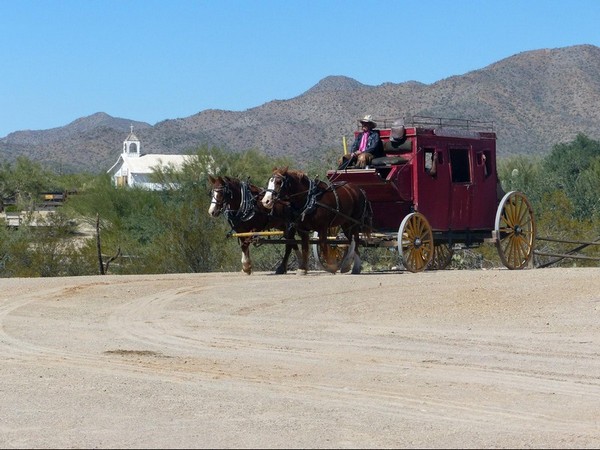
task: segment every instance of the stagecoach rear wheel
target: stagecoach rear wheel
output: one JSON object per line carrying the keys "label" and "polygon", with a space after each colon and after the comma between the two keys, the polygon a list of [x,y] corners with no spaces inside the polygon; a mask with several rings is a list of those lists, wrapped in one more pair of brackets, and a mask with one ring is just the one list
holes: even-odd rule
{"label": "stagecoach rear wheel", "polygon": [[[328,228],[328,241],[333,243],[329,244],[328,243],[330,258],[329,264],[325,259],[325,257],[322,253],[319,244],[312,244],[312,251],[318,268],[331,272],[333,272],[333,268],[332,265],[336,265],[335,270],[339,270],[346,254],[349,246],[348,244],[339,244],[335,243],[341,230],[339,226]],[[318,239],[318,232],[313,232],[313,239]],[[328,269],[329,266],[332,270]]]}
{"label": "stagecoach rear wheel", "polygon": [[522,269],[530,262],[533,252],[535,237],[535,222],[532,207],[524,194],[515,191],[511,191],[504,196],[499,205],[496,216],[494,233],[496,246],[502,263],[509,269]]}
{"label": "stagecoach rear wheel", "polygon": [[426,268],[429,270],[442,270],[446,268],[450,263],[452,259],[454,252],[452,246],[446,243],[434,245],[433,258]]}
{"label": "stagecoach rear wheel", "polygon": [[422,213],[415,212],[407,215],[401,223],[398,233],[398,248],[404,267],[411,272],[419,272],[425,270],[427,266],[431,263],[434,253],[434,242],[431,228],[428,221]]}

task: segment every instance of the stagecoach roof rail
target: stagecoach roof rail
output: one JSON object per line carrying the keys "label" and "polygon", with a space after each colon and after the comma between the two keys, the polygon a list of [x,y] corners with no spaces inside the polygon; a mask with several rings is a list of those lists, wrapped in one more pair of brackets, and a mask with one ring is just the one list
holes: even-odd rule
{"label": "stagecoach roof rail", "polygon": [[430,128],[433,127],[441,129],[448,128],[469,130],[470,131],[481,131],[494,132],[494,121],[485,121],[469,119],[436,117],[415,115],[410,120],[411,125],[416,127],[418,126]]}
{"label": "stagecoach roof rail", "polygon": [[[403,121],[406,126],[427,128],[450,129],[459,129],[473,131],[494,132],[494,121],[484,121],[468,119],[435,117],[431,116],[415,115],[409,118],[399,117],[389,118],[379,117],[372,119],[376,122],[379,129],[386,128],[391,128],[396,121]],[[360,119],[357,119],[358,129],[361,129]]]}

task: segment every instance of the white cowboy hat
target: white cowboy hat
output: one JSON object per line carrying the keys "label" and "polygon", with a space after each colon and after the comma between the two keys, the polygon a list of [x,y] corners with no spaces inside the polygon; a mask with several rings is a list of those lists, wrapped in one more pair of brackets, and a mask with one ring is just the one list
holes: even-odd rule
{"label": "white cowboy hat", "polygon": [[372,116],[373,115],[367,115],[362,119],[361,118],[360,123],[368,123],[372,124],[373,129],[374,128],[378,125],[373,121]]}

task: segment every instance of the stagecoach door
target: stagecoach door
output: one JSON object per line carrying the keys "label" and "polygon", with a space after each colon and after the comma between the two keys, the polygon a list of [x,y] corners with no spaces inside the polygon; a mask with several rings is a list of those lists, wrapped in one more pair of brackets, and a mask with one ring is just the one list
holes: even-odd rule
{"label": "stagecoach door", "polygon": [[449,228],[453,230],[464,230],[470,228],[470,224],[473,189],[472,178],[470,166],[469,149],[463,147],[459,148],[448,148],[449,156],[451,183],[449,205]]}

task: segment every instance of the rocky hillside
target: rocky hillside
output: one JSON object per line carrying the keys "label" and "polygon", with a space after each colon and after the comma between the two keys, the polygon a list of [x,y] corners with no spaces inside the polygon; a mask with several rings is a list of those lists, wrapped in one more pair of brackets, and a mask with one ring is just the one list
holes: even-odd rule
{"label": "rocky hillside", "polygon": [[339,76],[327,77],[298,97],[286,100],[275,100],[245,111],[206,110],[186,118],[166,120],[153,125],[129,119],[115,118],[103,113],[81,118],[63,127],[38,131],[18,131],[0,139],[0,161],[12,161],[21,155],[63,171],[104,172],[115,162],[131,124],[142,143],[144,152],[173,154],[188,153],[203,145],[220,147],[232,151],[259,149],[270,155],[293,155],[302,162],[329,148],[341,148],[342,135],[350,137],[357,126],[357,119],[368,113],[376,117],[405,118],[420,115],[493,121],[498,135],[498,153],[500,157],[517,154],[545,154],[557,143],[571,141],[579,131],[594,139],[600,138],[600,48],[589,44],[555,49],[546,49],[524,52],[499,61],[481,69],[444,79],[429,85],[411,81],[397,84],[385,83],[378,86],[366,86],[350,78]]}

